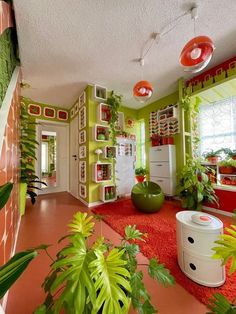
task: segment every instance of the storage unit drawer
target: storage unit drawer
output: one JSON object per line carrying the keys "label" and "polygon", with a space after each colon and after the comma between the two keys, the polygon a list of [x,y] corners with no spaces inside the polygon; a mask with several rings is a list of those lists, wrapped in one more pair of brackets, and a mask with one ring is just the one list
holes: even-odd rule
{"label": "storage unit drawer", "polygon": [[170,167],[169,162],[151,162],[150,165],[150,172],[152,176],[165,177],[170,177]]}
{"label": "storage unit drawer", "polygon": [[212,249],[215,245],[214,241],[219,240],[218,236],[220,235],[220,232],[211,233],[207,233],[196,231],[186,227],[187,226],[182,226],[182,243],[183,247],[194,252],[196,254],[208,255],[210,258],[213,254],[213,253]]}
{"label": "storage unit drawer", "polygon": [[154,177],[150,177],[150,180],[153,182],[158,184],[161,188],[164,194],[169,195],[174,195],[175,193],[175,185],[173,181],[173,179],[168,178]]}
{"label": "storage unit drawer", "polygon": [[171,151],[176,147],[169,145],[164,145],[162,146],[151,147],[150,150],[150,162],[161,161],[169,161],[170,159],[170,151]]}
{"label": "storage unit drawer", "polygon": [[210,257],[204,257],[197,255],[191,254],[184,250],[183,253],[183,270],[188,277],[201,284],[208,286],[215,287],[219,286],[223,284],[225,280],[225,268],[221,266],[221,260],[214,260]]}

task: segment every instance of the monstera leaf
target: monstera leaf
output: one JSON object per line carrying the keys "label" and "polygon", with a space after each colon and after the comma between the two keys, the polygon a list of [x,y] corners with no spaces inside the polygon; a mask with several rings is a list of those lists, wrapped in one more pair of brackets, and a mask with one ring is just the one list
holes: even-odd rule
{"label": "monstera leaf", "polygon": [[97,295],[97,309],[101,309],[103,314],[112,313],[120,314],[124,313],[128,313],[129,306],[130,304],[130,300],[127,296],[127,292],[131,292],[130,282],[130,274],[124,266],[128,263],[122,259],[124,251],[117,248],[113,248],[109,253],[106,258],[101,251],[95,250],[96,259],[91,262],[89,266],[92,272],[91,275],[95,283],[95,287]]}
{"label": "monstera leaf", "polygon": [[93,219],[93,216],[87,217],[89,215],[86,213],[76,212],[78,213],[74,214],[72,222],[67,226],[69,226],[71,231],[73,232],[77,232],[81,233],[84,237],[88,237],[92,234],[94,225],[95,223],[90,221]]}
{"label": "monstera leaf", "polygon": [[[58,299],[55,303],[55,313],[60,313],[61,308],[74,308],[76,313],[83,313],[85,305],[86,304],[88,295],[89,295],[89,300],[93,305],[94,308],[96,308],[95,301],[96,297],[94,284],[91,278],[88,266],[88,264],[91,260],[91,254],[87,251],[86,244],[84,237],[79,233],[74,235],[70,238],[71,244],[65,248],[60,252],[58,256],[58,260],[51,266],[59,273],[55,279],[51,284],[50,293],[54,293],[58,289],[64,287],[63,291]],[[53,272],[53,277],[55,274]]]}
{"label": "monstera leaf", "polygon": [[0,210],[4,207],[7,202],[9,198],[13,187],[13,183],[7,182],[9,183],[3,184],[5,185],[0,186]]}

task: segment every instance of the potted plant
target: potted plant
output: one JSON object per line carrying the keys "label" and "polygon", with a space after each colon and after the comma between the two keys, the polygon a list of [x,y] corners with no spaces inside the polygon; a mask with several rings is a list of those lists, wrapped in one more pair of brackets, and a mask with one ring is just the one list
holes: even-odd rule
{"label": "potted plant", "polygon": [[135,171],[135,176],[137,181],[139,182],[143,182],[145,180],[146,176],[146,175],[148,172],[146,168],[140,167],[138,168],[136,168]]}
{"label": "potted plant", "polygon": [[219,172],[222,174],[234,174],[236,171],[236,160],[230,159],[226,160],[224,160],[219,162],[218,164],[219,168]]}
{"label": "potted plant", "polygon": [[234,159],[232,160],[236,160],[236,150],[226,149],[225,152],[229,158]]}
{"label": "potted plant", "polygon": [[196,159],[188,159],[180,175],[179,183],[178,188],[178,195],[180,196],[182,203],[182,207],[191,210],[201,210],[202,204],[206,201],[211,203],[215,203],[218,205],[217,197],[214,190],[211,181],[206,173],[210,170],[206,167],[202,166],[200,160]]}
{"label": "potted plant", "polygon": [[35,151],[39,144],[35,139],[36,135],[35,125],[38,125],[35,121],[30,118],[24,105],[21,105],[21,114],[20,119],[21,117],[20,132],[20,153],[21,151],[20,160],[20,173],[21,171],[20,178],[20,212],[23,216],[25,210],[26,198],[27,193],[31,199],[33,205],[35,203],[37,194],[36,194],[35,190],[40,190],[41,188],[36,186],[36,184],[42,184],[46,185],[47,184],[39,180],[35,173],[34,163],[36,159],[36,155]]}
{"label": "potted plant", "polygon": [[[140,313],[147,314],[157,313],[150,301],[150,297],[143,283],[143,273],[137,269],[138,264],[136,258],[139,248],[137,241],[144,241],[144,235],[134,226],[126,226],[125,233],[119,245],[115,246],[109,242],[102,236],[98,237],[93,244],[89,246],[88,242],[94,231],[94,225],[93,216],[89,217],[87,213],[77,212],[74,216],[72,221],[69,225],[69,234],[61,239],[68,239],[65,247],[60,250],[55,261],[51,264],[51,271],[44,281],[43,285],[44,289],[47,294],[45,302],[36,309],[35,314],[58,313],[62,311],[65,313],[100,313],[104,314],[121,313],[127,314],[132,303],[133,307]],[[152,258],[147,265],[149,276],[161,283],[165,285],[173,285],[174,279],[164,265],[159,263],[157,259]]]}
{"label": "potted plant", "polygon": [[212,164],[217,164],[217,161],[218,163],[221,157],[220,154],[222,151],[222,149],[220,149],[215,151],[212,150],[205,152],[202,154],[205,159]]}

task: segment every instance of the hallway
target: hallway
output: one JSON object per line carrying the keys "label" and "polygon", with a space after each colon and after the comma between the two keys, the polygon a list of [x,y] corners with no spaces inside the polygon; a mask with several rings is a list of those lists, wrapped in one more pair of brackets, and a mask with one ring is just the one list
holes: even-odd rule
{"label": "hallway", "polygon": [[[57,240],[63,236],[67,231],[67,225],[76,211],[88,211],[86,207],[68,193],[65,192],[39,196],[34,207],[29,203],[25,214],[22,218],[17,247],[17,251],[23,250],[43,243],[53,245],[49,249],[50,255],[55,256],[60,246],[57,244]],[[31,314],[36,307],[44,300],[44,294],[41,285],[48,272],[51,261],[43,251],[30,265],[22,276],[13,287],[9,295],[6,314]],[[158,309],[160,314],[168,314],[172,313],[179,314],[202,314],[206,313],[206,307],[198,301],[181,287],[177,284],[173,287],[165,288],[161,286],[157,286],[152,280],[145,278],[145,281],[152,296],[153,302]],[[118,243],[120,236],[107,225],[103,222],[101,227],[98,223],[96,227],[95,237],[102,231],[106,237]],[[140,254],[139,260],[144,262],[145,258]]]}

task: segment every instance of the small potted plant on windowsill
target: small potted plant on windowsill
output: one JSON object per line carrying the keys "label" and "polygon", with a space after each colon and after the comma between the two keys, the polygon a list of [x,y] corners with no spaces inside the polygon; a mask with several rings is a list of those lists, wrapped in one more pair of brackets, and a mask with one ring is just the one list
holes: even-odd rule
{"label": "small potted plant on windowsill", "polygon": [[228,158],[230,158],[234,160],[236,160],[236,150],[227,149],[226,151],[225,149],[225,153],[226,153]]}
{"label": "small potted plant on windowsill", "polygon": [[220,154],[222,150],[221,148],[220,150],[214,151],[212,150],[205,152],[202,154],[205,159],[210,163],[215,165],[216,164],[220,161],[221,157]]}
{"label": "small potted plant on windowsill", "polygon": [[140,183],[144,181],[146,177],[146,175],[148,172],[146,168],[140,167],[135,169],[135,174],[136,180]]}
{"label": "small potted plant on windowsill", "polygon": [[234,174],[236,171],[236,160],[230,159],[228,160],[224,160],[219,162],[218,164],[219,168],[219,172],[222,174]]}

